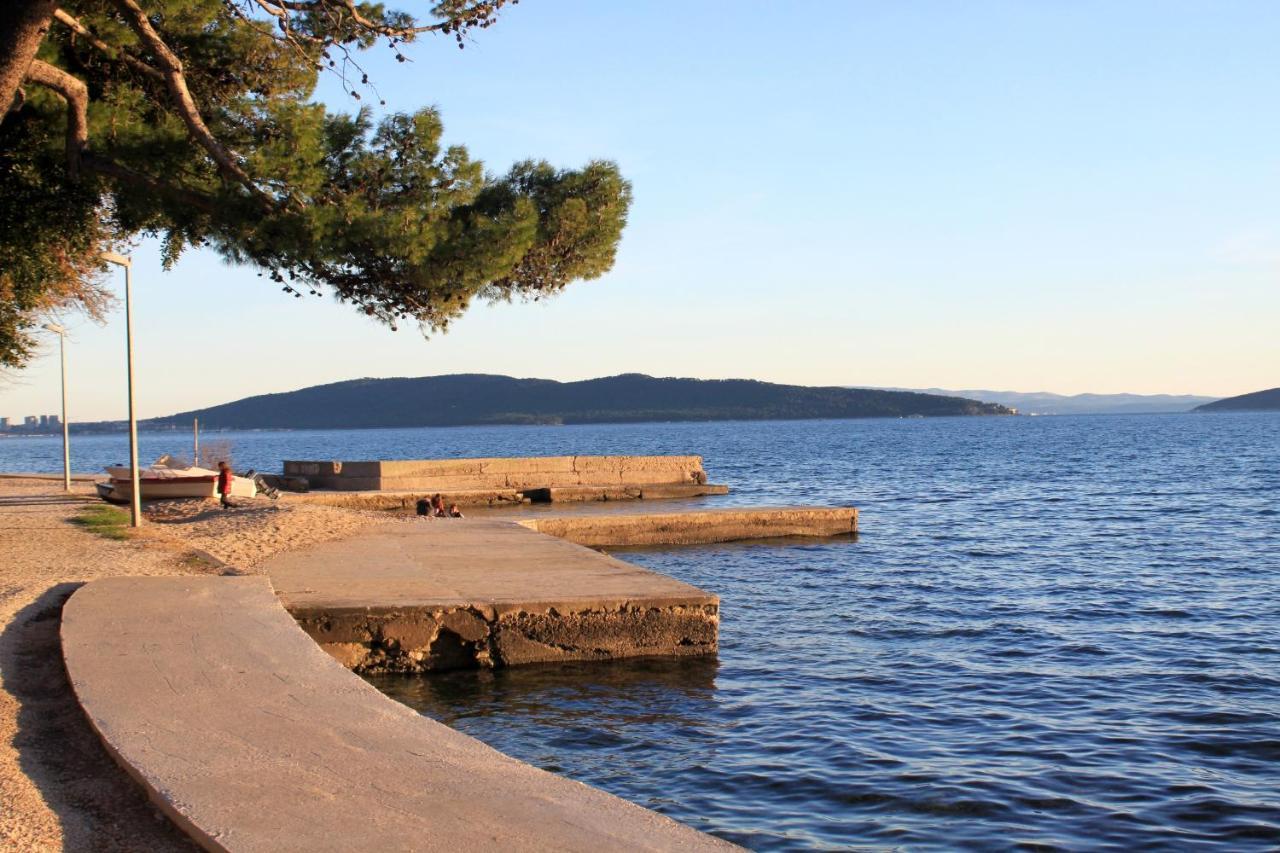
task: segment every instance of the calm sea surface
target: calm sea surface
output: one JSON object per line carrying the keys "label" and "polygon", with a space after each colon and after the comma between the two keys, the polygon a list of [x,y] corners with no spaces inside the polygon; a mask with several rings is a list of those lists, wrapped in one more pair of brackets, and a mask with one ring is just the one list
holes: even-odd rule
{"label": "calm sea surface", "polygon": [[[860,845],[983,849],[1016,847],[1263,850],[1280,848],[1280,414],[721,423],[210,434],[206,440],[230,442],[237,467],[278,470],[282,459],[610,453],[699,453],[713,478],[735,490],[706,504],[853,504],[863,509],[858,540],[625,551],[619,556],[717,592],[723,598],[720,658],[541,667],[375,681],[385,692],[516,757],[602,788],[751,848],[828,848]],[[0,470],[57,470],[61,451],[57,439],[0,440]],[[74,469],[89,470],[128,457],[121,435],[73,440]],[[144,434],[143,458],[186,449],[188,438]]]}

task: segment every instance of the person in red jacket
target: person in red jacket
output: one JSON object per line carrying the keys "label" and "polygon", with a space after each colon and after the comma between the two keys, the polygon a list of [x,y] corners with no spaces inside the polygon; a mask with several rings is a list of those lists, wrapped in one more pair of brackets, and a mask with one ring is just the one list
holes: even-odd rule
{"label": "person in red jacket", "polygon": [[233,474],[231,468],[225,460],[218,463],[217,491],[220,496],[221,505],[224,509],[233,507],[228,498],[231,491]]}

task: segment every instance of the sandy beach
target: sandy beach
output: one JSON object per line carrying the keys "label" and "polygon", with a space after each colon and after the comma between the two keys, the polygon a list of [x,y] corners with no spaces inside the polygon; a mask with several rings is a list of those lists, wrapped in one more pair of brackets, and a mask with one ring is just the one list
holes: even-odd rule
{"label": "sandy beach", "polygon": [[77,705],[63,669],[58,634],[61,606],[77,586],[97,578],[118,575],[152,576],[209,573],[252,573],[270,555],[304,544],[345,536],[386,515],[265,499],[241,500],[234,510],[221,510],[214,501],[170,501],[147,507],[150,524],[126,541],[113,541],[81,528],[73,521],[87,506],[98,503],[89,484],[76,484],[71,495],[63,494],[61,481],[0,479],[0,694],[0,850],[56,850],[155,851],[196,849],[152,808],[138,787],[108,756]]}

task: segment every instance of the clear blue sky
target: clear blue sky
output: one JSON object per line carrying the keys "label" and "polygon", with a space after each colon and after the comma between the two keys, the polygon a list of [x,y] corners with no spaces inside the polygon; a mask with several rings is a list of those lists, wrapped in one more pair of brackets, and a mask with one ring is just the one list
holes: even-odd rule
{"label": "clear blue sky", "polygon": [[[392,109],[439,105],[450,141],[465,144],[496,173],[529,156],[568,166],[597,157],[616,159],[634,186],[635,204],[614,272],[543,305],[478,306],[447,335],[425,341],[413,329],[392,333],[328,299],[289,299],[247,269],[224,266],[213,254],[192,253],[166,274],[151,243],[134,252],[139,398],[143,417],[355,377],[477,372],[569,379],[629,372],[822,384],[1227,395],[1280,385],[1280,6],[1273,2],[728,2],[636,2],[525,0],[460,52],[443,39],[425,39],[402,66],[378,49],[368,70]],[[72,419],[124,417],[123,318],[118,312],[104,328],[71,319]],[[0,415],[57,411],[57,347],[0,389]],[[354,103],[329,83],[322,93],[331,106]]]}

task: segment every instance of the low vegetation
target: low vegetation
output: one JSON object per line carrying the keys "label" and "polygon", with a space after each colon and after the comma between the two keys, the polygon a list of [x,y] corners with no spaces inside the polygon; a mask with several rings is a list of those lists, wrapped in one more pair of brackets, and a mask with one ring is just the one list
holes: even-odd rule
{"label": "low vegetation", "polygon": [[83,508],[73,522],[91,532],[111,540],[125,540],[131,538],[130,517],[127,511],[107,504],[92,504]]}

